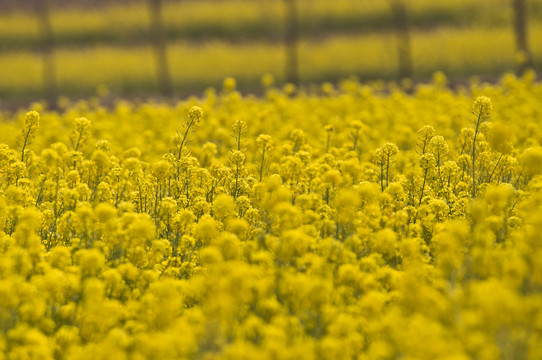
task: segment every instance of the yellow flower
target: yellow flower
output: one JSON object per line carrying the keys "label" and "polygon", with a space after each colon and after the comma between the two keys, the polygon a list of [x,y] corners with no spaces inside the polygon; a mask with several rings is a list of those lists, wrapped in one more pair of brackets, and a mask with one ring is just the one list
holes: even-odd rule
{"label": "yellow flower", "polygon": [[82,271],[86,275],[93,276],[97,275],[104,265],[105,263],[105,259],[103,255],[99,250],[95,249],[83,249],[85,250],[80,250],[75,254],[75,258],[77,259]]}
{"label": "yellow flower", "polygon": [[265,134],[261,134],[257,137],[256,142],[257,146],[260,151],[268,151],[272,149],[273,148],[273,144],[271,136]]}
{"label": "yellow flower", "polygon": [[240,166],[244,164],[245,162],[245,155],[240,151],[236,150],[230,155],[230,159],[233,165],[236,166]]}
{"label": "yellow flower", "polygon": [[24,122],[24,126],[23,135],[27,133],[30,134],[26,136],[32,137],[39,126],[40,118],[40,114],[35,111],[31,111],[27,113],[26,114]]}
{"label": "yellow flower", "polygon": [[201,121],[203,117],[203,110],[201,107],[197,106],[193,106],[189,109],[188,116],[189,118],[191,123],[195,124],[193,125],[198,125]]}
{"label": "yellow flower", "polygon": [[485,96],[480,96],[478,97],[477,97],[473,104],[472,109],[472,113],[479,118],[482,122],[486,120],[491,116],[492,108],[492,104],[491,99]]}
{"label": "yellow flower", "polygon": [[163,160],[159,160],[159,161],[153,164],[152,167],[152,173],[159,182],[164,181],[169,177],[173,167],[168,161]]}
{"label": "yellow flower", "polygon": [[74,123],[70,137],[72,147],[75,151],[79,151],[87,142],[90,136],[91,125],[91,121],[84,117],[74,119]]}
{"label": "yellow flower", "polygon": [[374,251],[383,255],[386,257],[390,257],[394,255],[398,245],[397,242],[397,234],[390,229],[384,229],[375,234],[373,242],[373,249]]}
{"label": "yellow flower", "polygon": [[423,154],[420,159],[420,167],[424,170],[429,170],[434,168],[436,164],[436,162],[435,158],[433,154]]}
{"label": "yellow flower", "polygon": [[223,84],[223,89],[228,92],[234,91],[236,88],[236,81],[235,79],[231,77],[228,77],[224,79]]}
{"label": "yellow flower", "polygon": [[245,121],[240,119],[237,119],[232,126],[233,133],[237,135],[238,134],[242,134],[246,132],[247,130],[247,126]]}
{"label": "yellow flower", "polygon": [[235,215],[235,205],[234,201],[232,197],[226,194],[219,194],[213,202],[213,215],[218,219],[222,220],[229,216]]}
{"label": "yellow flower", "polygon": [[526,150],[525,151],[522,156],[521,159],[524,166],[524,171],[529,175],[542,174],[542,147],[531,147]]}

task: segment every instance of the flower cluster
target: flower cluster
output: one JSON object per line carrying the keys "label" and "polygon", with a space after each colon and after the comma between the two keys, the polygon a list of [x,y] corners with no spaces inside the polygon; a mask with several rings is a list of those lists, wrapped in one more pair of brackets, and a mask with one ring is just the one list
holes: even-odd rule
{"label": "flower cluster", "polygon": [[235,81],[229,78],[223,91],[170,106],[120,102],[110,111],[94,100],[68,104],[61,113],[40,111],[17,114],[0,125],[0,133],[9,136],[0,147],[0,336],[1,359],[131,359],[336,359],[539,358],[542,353],[542,246],[540,242],[542,201],[541,85],[528,76],[518,79],[510,75],[494,86],[473,83],[470,88],[455,93],[439,84],[423,85],[409,95],[392,83],[383,91],[350,80],[323,94],[269,87],[264,98],[244,97],[235,90]]}

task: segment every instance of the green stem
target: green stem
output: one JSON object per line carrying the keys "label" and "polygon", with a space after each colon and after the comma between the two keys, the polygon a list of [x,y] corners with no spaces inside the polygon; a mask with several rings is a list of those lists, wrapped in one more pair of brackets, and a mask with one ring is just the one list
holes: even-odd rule
{"label": "green stem", "polygon": [[492,182],[491,181],[496,170],[503,156],[503,154],[500,154],[500,156],[497,161],[488,179],[488,182]]}
{"label": "green stem", "polygon": [[182,155],[182,150],[184,145],[187,138],[188,132],[191,126],[191,122],[187,127],[187,128],[184,135],[181,143],[179,147],[178,154],[178,159],[179,161]]}
{"label": "green stem", "polygon": [[387,156],[386,167],[386,187],[390,186],[389,185],[389,175],[390,159],[390,155],[388,152]]}
{"label": "green stem", "polygon": [[425,186],[427,177],[428,169],[425,169],[423,183],[422,182],[422,187],[419,201],[418,206],[419,207],[421,205],[423,197],[424,191]]}
{"label": "green stem", "polygon": [[472,156],[472,197],[475,198],[476,193],[476,189],[475,168],[475,159],[476,141],[483,111],[483,107],[482,105],[479,111],[477,120],[476,125],[476,127],[473,139]]}
{"label": "green stem", "polygon": [[263,176],[264,160],[265,160],[264,155],[265,157],[265,148],[262,149],[262,154],[260,168],[259,180],[261,183]]}
{"label": "green stem", "polygon": [[21,156],[21,162],[24,162],[24,157],[25,149],[27,145],[29,136],[30,135],[31,127],[29,127],[28,131],[24,137],[24,143],[22,147]]}

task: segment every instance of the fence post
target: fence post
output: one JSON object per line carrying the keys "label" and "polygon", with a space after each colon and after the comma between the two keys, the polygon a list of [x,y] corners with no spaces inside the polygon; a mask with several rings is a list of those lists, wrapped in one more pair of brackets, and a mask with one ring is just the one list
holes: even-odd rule
{"label": "fence post", "polygon": [[514,30],[515,34],[516,48],[519,53],[520,58],[518,70],[519,74],[523,74],[526,70],[532,66],[532,59],[531,54],[529,50],[527,38],[527,5],[525,0],[512,0],[513,9],[514,15]]}
{"label": "fence post", "polygon": [[286,52],[285,73],[286,81],[296,85],[299,83],[298,64],[298,17],[296,0],[284,0],[285,20],[285,48]]}
{"label": "fence post", "polygon": [[390,0],[391,9],[392,11],[393,23],[396,33],[398,54],[399,70],[399,79],[411,78],[413,73],[413,69],[411,49],[410,32],[406,6],[403,0]]}
{"label": "fence post", "polygon": [[42,76],[44,96],[50,108],[56,108],[57,104],[57,88],[56,65],[54,50],[54,37],[50,13],[50,7],[49,0],[35,0],[35,9],[37,20],[39,25],[40,39],[40,50],[42,57]]}
{"label": "fence post", "polygon": [[159,91],[164,96],[170,96],[172,93],[172,84],[168,60],[167,57],[167,35],[164,30],[162,11],[163,0],[148,0],[150,19],[150,25],[151,39],[155,52],[156,69],[158,80]]}

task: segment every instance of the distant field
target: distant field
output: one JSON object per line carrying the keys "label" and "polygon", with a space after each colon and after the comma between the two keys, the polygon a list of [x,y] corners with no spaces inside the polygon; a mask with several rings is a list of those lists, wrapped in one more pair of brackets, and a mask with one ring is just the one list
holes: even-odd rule
{"label": "distant field", "polygon": [[[281,39],[283,9],[282,1],[266,0],[253,1],[245,0],[224,1],[185,1],[165,2],[164,15],[169,38],[196,41],[211,38],[228,40]],[[149,37],[149,17],[145,2],[138,1],[130,4],[122,3],[90,8],[66,7],[53,10],[52,19],[56,44],[60,46],[70,46],[98,42],[107,42],[129,44],[147,41]],[[387,1],[355,0],[299,0],[299,29],[306,37],[332,32],[361,32],[384,31],[391,29],[391,17],[390,8]],[[413,0],[408,3],[410,21],[413,27],[423,29],[445,26],[464,27],[496,27],[509,26],[511,15],[509,0],[463,0],[440,2],[425,0]],[[39,44],[38,28],[34,15],[28,12],[15,11],[0,15],[0,49],[29,49]],[[529,1],[531,21],[542,22],[542,0]]]}
{"label": "distant field", "polygon": [[[176,93],[182,94],[201,93],[209,86],[219,86],[226,75],[237,78],[241,89],[258,89],[262,73],[274,74],[278,84],[282,83],[283,49],[277,44],[250,43],[232,44],[215,41],[200,45],[184,42],[171,43],[169,56]],[[507,70],[514,69],[516,63],[512,33],[504,29],[474,29],[470,30],[445,28],[429,32],[420,31],[413,34],[414,78],[420,80],[428,79],[436,69],[441,69],[451,77],[467,77],[475,74],[498,75]],[[98,46],[83,49],[64,49],[57,52],[60,93],[72,96],[80,96],[94,93],[100,84],[108,84],[113,93],[126,95],[151,94],[156,91],[153,54],[149,46],[126,47]],[[396,49],[393,36],[372,34],[360,36],[337,36],[327,38],[320,42],[303,42],[300,47],[300,74],[302,82],[334,81],[354,74],[362,80],[391,79],[396,78]],[[30,52],[22,51],[0,55],[0,98],[13,99],[29,96],[39,97],[41,91],[41,59]],[[542,64],[542,48],[533,48],[535,64]],[[542,37],[542,26],[532,27],[532,39]]]}
{"label": "distant field", "polygon": [[[232,76],[238,79],[240,90],[251,91],[257,89],[263,74],[272,73],[278,84],[284,83],[283,14],[282,2],[271,0],[252,1],[244,0],[222,1],[172,1],[165,4],[164,15],[169,42],[168,54],[175,94],[199,94],[210,86],[219,86],[225,77]],[[153,95],[157,90],[153,50],[149,46],[149,18],[145,2],[114,2],[106,6],[53,8],[52,16],[59,94],[73,97],[93,95],[100,85],[106,84],[116,96]],[[513,37],[510,2],[506,0],[463,0],[438,2],[427,0],[412,0],[407,3],[412,30],[412,46],[415,80],[427,80],[436,70],[442,70],[453,78],[467,78],[474,75],[494,77],[517,68],[517,56]],[[305,83],[337,80],[354,75],[364,80],[397,78],[397,51],[388,1],[366,0],[299,0],[300,54],[300,79]],[[0,101],[36,100],[43,96],[41,55],[37,51],[40,39],[37,22],[32,12],[4,11],[0,19]],[[529,5],[529,36],[536,70],[541,70],[542,0],[530,0]]]}

